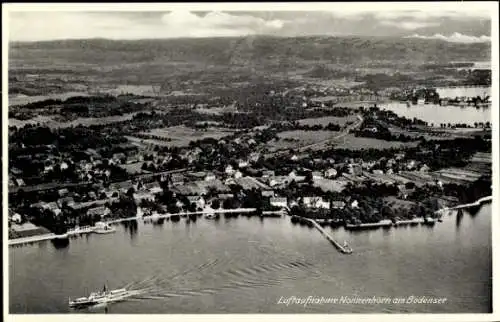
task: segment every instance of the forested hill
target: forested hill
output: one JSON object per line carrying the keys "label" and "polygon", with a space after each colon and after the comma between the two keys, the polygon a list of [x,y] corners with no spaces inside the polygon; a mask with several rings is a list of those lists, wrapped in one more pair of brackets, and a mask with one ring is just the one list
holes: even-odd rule
{"label": "forested hill", "polygon": [[287,38],[263,36],[250,36],[252,37],[230,38],[174,39],[154,40],[137,40],[133,41],[97,39],[87,40],[67,40],[23,43],[15,42],[10,44],[10,60],[16,64],[57,61],[61,63],[78,63],[103,65],[120,63],[165,62],[171,61],[223,65],[260,65],[265,63],[282,64],[318,61],[347,64],[364,65],[375,61],[384,62],[419,64],[432,62],[471,61],[491,60],[491,43],[476,43],[470,44],[454,43],[437,40],[406,38],[312,37],[299,37]]}

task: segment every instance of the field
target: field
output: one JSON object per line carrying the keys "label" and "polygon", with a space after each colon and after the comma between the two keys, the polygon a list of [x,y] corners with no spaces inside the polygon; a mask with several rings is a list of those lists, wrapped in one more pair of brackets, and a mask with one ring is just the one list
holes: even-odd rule
{"label": "field", "polygon": [[344,137],[338,140],[339,141],[335,144],[335,148],[344,149],[357,150],[374,148],[375,149],[385,149],[407,147],[413,147],[418,145],[418,142],[410,142],[388,141],[380,140],[372,138],[357,137],[351,134],[349,134]]}
{"label": "field", "polygon": [[228,107],[217,107],[209,108],[199,107],[195,109],[196,112],[201,114],[220,115],[224,113],[233,113],[237,111],[235,107],[231,106],[226,106]]}
{"label": "field", "polygon": [[96,118],[78,118],[70,122],[60,122],[53,119],[52,117],[39,115],[31,119],[27,120],[9,119],[9,126],[13,126],[22,127],[28,124],[35,124],[39,123],[46,126],[50,128],[64,128],[68,127],[81,125],[85,126],[106,124],[125,121],[133,118],[136,112],[122,115],[104,117]]}
{"label": "field", "polygon": [[339,134],[339,132],[331,131],[312,131],[295,130],[291,131],[286,131],[278,133],[279,140],[277,141],[272,140],[267,143],[268,147],[272,151],[285,148],[295,148],[315,143],[321,141],[326,140]]}
{"label": "field", "polygon": [[331,116],[316,118],[310,118],[298,120],[299,124],[302,125],[310,125],[308,126],[319,125],[325,126],[331,123],[337,124],[343,127],[346,123],[351,122],[355,122],[358,118],[354,115],[349,115],[351,116],[343,117],[339,117]]}
{"label": "field", "polygon": [[135,163],[127,164],[120,165],[121,168],[127,171],[127,173],[131,174],[148,173],[149,173],[149,171],[145,171],[141,169],[142,166],[144,162],[139,162]]}
{"label": "field", "polygon": [[176,147],[188,146],[191,141],[195,141],[204,139],[209,138],[220,139],[224,137],[233,134],[226,129],[214,128],[209,128],[205,130],[199,130],[193,129],[183,126],[174,126],[176,127],[161,128],[150,130],[151,131],[140,133],[143,134],[161,137],[170,139],[172,141],[165,141],[153,139],[138,139],[142,142],[166,146],[178,146]]}

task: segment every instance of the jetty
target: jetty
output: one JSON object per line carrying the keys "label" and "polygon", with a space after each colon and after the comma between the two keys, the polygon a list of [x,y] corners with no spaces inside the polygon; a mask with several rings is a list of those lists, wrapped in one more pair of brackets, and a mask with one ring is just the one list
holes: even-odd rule
{"label": "jetty", "polygon": [[64,234],[56,234],[52,233],[27,237],[11,239],[8,240],[8,245],[11,246],[26,244],[56,239],[65,239],[76,235],[93,233],[96,227],[90,226],[85,226],[81,227],[77,227],[69,230]]}
{"label": "jetty", "polygon": [[493,198],[492,196],[488,196],[481,198],[472,203],[464,204],[459,205],[454,207],[444,208],[441,209],[436,211],[436,213],[443,213],[452,210],[456,210],[471,207],[479,206],[484,203],[489,202],[491,202]]}
{"label": "jetty", "polygon": [[351,254],[353,250],[344,247],[333,238],[322,226],[318,224],[315,220],[307,218],[303,219],[306,220],[312,223],[326,238],[329,242],[335,246],[335,248],[343,254]]}

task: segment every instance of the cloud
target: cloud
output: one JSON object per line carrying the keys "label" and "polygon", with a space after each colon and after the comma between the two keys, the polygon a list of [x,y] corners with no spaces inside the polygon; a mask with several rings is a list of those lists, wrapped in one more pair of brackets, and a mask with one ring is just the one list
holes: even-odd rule
{"label": "cloud", "polygon": [[164,27],[168,27],[170,31],[176,31],[180,34],[187,36],[195,37],[237,35],[249,35],[272,32],[280,29],[284,26],[284,21],[276,19],[272,20],[266,20],[259,17],[248,15],[234,15],[224,12],[210,12],[203,16],[198,15],[187,11],[174,11],[163,15],[162,20]]}
{"label": "cloud", "polygon": [[267,20],[262,18],[250,15],[235,15],[224,12],[209,12],[203,15],[187,11],[174,11],[161,15],[153,16],[148,19],[138,15],[123,14],[119,12],[68,12],[18,12],[9,14],[9,39],[16,41],[30,41],[60,39],[104,38],[115,39],[171,38],[188,37],[217,37],[240,36],[263,34],[272,34],[282,29],[286,21],[278,19]]}
{"label": "cloud", "polygon": [[435,39],[442,40],[450,42],[465,43],[476,43],[487,42],[491,41],[491,37],[489,36],[483,35],[479,37],[471,36],[455,32],[451,35],[449,36],[445,36],[441,34],[436,34],[432,36],[428,36],[415,34],[414,35],[405,37],[406,38],[410,38],[431,39]]}
{"label": "cloud", "polygon": [[377,18],[384,19],[389,19],[394,20],[402,18],[409,18],[420,21],[440,19],[444,18],[463,19],[491,19],[491,13],[487,11],[481,10],[438,10],[428,9],[426,10],[413,10],[391,11],[382,11],[374,12],[374,14]]}
{"label": "cloud", "polygon": [[358,7],[349,9],[336,9],[328,11],[335,17],[356,20],[362,19],[363,16],[371,16],[378,19],[383,19],[396,20],[402,18],[411,18],[414,20],[424,20],[445,18],[468,19],[491,19],[492,16],[490,11],[469,9],[470,7],[452,10],[440,10],[434,6],[428,6],[428,8],[424,8],[422,7],[417,10],[380,10],[380,8],[376,9],[363,9]]}
{"label": "cloud", "polygon": [[381,23],[382,25],[393,26],[401,28],[407,30],[414,30],[429,27],[439,26],[440,24],[436,22],[429,22],[409,21],[402,21],[404,22],[398,21],[382,21]]}

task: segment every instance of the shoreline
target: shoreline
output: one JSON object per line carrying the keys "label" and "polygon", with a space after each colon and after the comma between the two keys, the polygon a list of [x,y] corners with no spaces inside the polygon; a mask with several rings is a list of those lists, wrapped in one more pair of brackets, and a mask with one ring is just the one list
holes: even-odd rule
{"label": "shoreline", "polygon": [[[61,235],[57,235],[53,233],[13,239],[8,239],[8,247],[56,239],[62,239],[81,234],[89,234],[94,232],[91,226],[86,228],[68,230],[68,232]],[[428,222],[423,218],[417,218],[409,220],[401,220],[389,225],[384,222],[380,223],[364,223],[357,225],[346,225],[343,227],[347,230],[359,230],[371,228],[390,227],[394,226],[395,227],[406,225],[419,224],[433,224],[438,220],[433,220]],[[169,218],[173,216],[185,217],[192,215],[215,213],[223,214],[224,213],[248,213],[255,212],[257,208],[241,208],[237,209],[222,209],[207,211],[188,212],[171,214],[169,213],[154,217],[154,219]],[[493,196],[487,196],[479,199],[472,203],[465,204],[461,204],[451,207],[441,208],[433,213],[441,215],[447,211],[461,209],[475,206],[479,206],[485,203],[491,202],[493,200]],[[135,217],[130,217],[104,221],[107,224],[116,224],[122,222],[135,220],[152,218],[152,216],[133,216]],[[302,217],[305,219],[315,221],[313,218]],[[262,212],[265,218],[266,212]]]}

